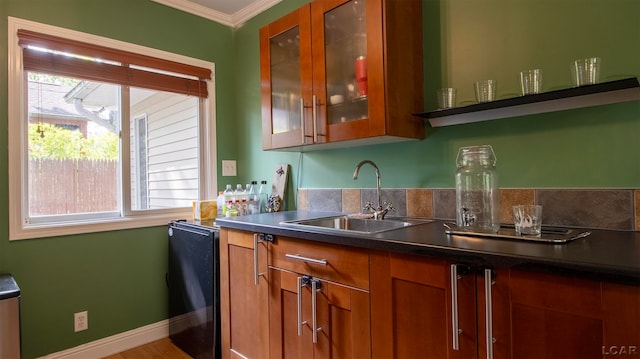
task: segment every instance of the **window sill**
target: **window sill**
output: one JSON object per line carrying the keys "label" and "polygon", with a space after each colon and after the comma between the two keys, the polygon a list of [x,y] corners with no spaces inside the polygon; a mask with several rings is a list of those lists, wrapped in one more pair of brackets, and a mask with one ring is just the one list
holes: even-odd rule
{"label": "window sill", "polygon": [[170,213],[155,214],[153,215],[135,216],[113,219],[68,223],[44,224],[21,226],[16,226],[16,228],[10,228],[9,241],[17,240],[52,237],[70,235],[91,233],[111,231],[167,225],[172,220],[187,218],[192,218],[192,213],[189,209],[182,211],[174,211]]}

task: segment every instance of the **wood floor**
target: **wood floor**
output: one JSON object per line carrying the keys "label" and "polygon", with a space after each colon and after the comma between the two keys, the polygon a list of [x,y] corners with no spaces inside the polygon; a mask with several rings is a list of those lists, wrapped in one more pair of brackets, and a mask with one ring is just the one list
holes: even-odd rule
{"label": "wood floor", "polygon": [[185,353],[171,342],[169,338],[164,338],[123,352],[105,357],[104,359],[153,359],[157,358],[168,359],[191,359],[193,358]]}

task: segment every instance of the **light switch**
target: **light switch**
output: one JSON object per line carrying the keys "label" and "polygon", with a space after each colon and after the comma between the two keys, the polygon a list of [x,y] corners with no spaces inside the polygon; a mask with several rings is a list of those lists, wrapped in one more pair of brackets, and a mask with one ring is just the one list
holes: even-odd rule
{"label": "light switch", "polygon": [[222,160],[222,176],[237,176],[236,161],[234,160]]}

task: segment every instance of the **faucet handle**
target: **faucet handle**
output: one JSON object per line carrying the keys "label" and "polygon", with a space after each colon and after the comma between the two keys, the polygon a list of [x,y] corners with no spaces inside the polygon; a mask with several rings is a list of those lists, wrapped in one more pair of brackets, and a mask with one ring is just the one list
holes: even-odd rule
{"label": "faucet handle", "polygon": [[364,208],[363,206],[363,210],[368,211],[375,211],[375,208],[372,202],[371,201],[367,201],[369,202],[366,202]]}
{"label": "faucet handle", "polygon": [[383,206],[382,205],[383,210],[390,211],[395,211],[396,209],[391,202],[384,201]]}

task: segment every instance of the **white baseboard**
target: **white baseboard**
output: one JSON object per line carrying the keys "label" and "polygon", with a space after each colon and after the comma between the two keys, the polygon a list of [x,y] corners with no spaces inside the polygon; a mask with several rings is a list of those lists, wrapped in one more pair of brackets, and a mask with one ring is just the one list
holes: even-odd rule
{"label": "white baseboard", "polygon": [[114,354],[157,340],[168,337],[169,335],[169,320],[162,321],[104,338],[62,351],[50,354],[45,356],[41,359],[76,359],[99,358]]}

